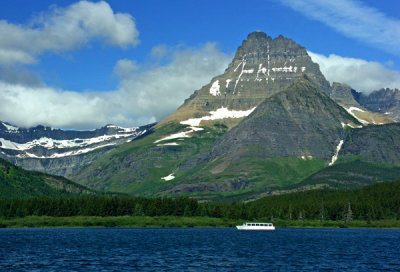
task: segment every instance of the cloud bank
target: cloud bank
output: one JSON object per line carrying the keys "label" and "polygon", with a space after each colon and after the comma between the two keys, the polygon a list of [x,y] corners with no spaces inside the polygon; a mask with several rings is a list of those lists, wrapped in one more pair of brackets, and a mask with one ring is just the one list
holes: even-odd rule
{"label": "cloud bank", "polygon": [[400,88],[400,72],[395,70],[389,70],[381,64],[377,62],[370,62],[365,60],[353,58],[347,58],[332,54],[327,57],[323,55],[310,52],[308,52],[313,61],[319,64],[321,71],[329,82],[338,82],[347,84],[356,90],[361,92],[368,93],[381,88]]}
{"label": "cloud bank", "polygon": [[348,37],[356,39],[396,55],[400,56],[400,21],[396,19],[389,17],[382,12],[374,8],[368,6],[359,1],[351,0],[337,0],[333,1],[327,0],[280,0],[284,5],[311,18],[319,21],[325,24]]}
{"label": "cloud bank", "polygon": [[121,85],[117,90],[106,92],[88,92],[82,93],[43,86],[30,87],[22,84],[12,84],[0,80],[0,91],[2,95],[0,102],[0,120],[8,121],[20,126],[28,127],[40,124],[56,127],[82,129],[89,129],[99,127],[111,123],[127,127],[146,124],[160,120],[173,112],[195,90],[208,83],[212,77],[223,72],[232,58],[219,51],[214,43],[208,43],[198,48],[174,49],[171,59],[166,65],[156,65],[143,68],[138,67],[133,60],[124,59],[117,62],[114,71],[120,78]]}
{"label": "cloud bank", "polygon": [[0,64],[6,65],[23,64],[29,64],[37,61],[37,56],[42,54],[47,51],[52,52],[60,52],[77,49],[82,47],[94,40],[100,40],[110,45],[124,48],[137,45],[139,42],[138,37],[139,33],[135,24],[134,19],[131,15],[124,13],[114,13],[109,4],[103,1],[95,3],[85,1],[81,1],[64,8],[55,7],[50,11],[34,18],[29,25],[22,25],[12,24],[4,20],[0,20],[0,38]]}

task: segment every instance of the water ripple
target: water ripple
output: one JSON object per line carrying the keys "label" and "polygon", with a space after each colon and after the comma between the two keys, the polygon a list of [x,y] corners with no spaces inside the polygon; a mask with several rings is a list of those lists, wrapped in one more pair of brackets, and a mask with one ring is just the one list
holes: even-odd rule
{"label": "water ripple", "polygon": [[267,271],[343,271],[371,271],[400,270],[400,230],[354,229],[278,229],[274,232],[240,231],[230,228],[212,228],[208,229],[196,228],[128,228],[124,229],[114,228],[74,228],[66,229],[59,228],[55,229],[0,229],[0,271],[168,271],[233,271],[244,270],[253,271],[258,270]]}

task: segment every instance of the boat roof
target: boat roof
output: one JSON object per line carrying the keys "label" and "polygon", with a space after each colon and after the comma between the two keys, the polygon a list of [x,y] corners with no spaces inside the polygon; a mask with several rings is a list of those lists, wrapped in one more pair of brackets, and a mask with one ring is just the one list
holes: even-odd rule
{"label": "boat roof", "polygon": [[244,224],[271,224],[273,223],[267,222],[247,222]]}

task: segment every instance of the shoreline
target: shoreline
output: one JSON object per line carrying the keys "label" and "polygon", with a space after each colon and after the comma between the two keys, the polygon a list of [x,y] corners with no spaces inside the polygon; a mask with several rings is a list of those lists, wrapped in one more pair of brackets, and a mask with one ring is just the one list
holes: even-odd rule
{"label": "shoreline", "polygon": [[[63,227],[61,228],[86,227],[137,227],[141,228],[152,227],[180,227],[184,228],[199,227],[234,227],[242,224],[246,221],[251,222],[272,222],[267,219],[247,220],[229,219],[225,218],[195,217],[161,216],[154,217],[140,216],[121,216],[109,217],[87,216],[58,217],[42,216],[29,216],[20,218],[0,218],[0,228],[44,228],[48,227],[52,228]],[[276,219],[272,221],[275,227],[280,228],[284,227],[289,228],[359,228],[400,229],[400,220],[383,220],[367,222],[368,221],[355,220],[348,223],[341,221],[332,221],[328,220],[322,222],[318,220],[288,220]]]}

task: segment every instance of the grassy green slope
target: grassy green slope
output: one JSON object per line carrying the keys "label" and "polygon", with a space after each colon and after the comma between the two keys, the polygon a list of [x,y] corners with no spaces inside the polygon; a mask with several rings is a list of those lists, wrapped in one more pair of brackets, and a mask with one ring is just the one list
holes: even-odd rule
{"label": "grassy green slope", "polygon": [[[154,143],[158,140],[175,133],[187,130],[186,126],[175,124],[168,124],[170,125],[159,128],[152,133],[146,136],[123,145],[117,149],[111,152],[101,159],[88,166],[72,177],[76,181],[80,183],[100,190],[120,192],[143,196],[155,196],[171,185],[171,181],[165,181],[160,178],[167,176],[175,171],[178,166],[194,155],[205,150],[218,138],[226,132],[226,126],[220,125],[215,125],[211,127],[207,127],[202,131],[198,131],[191,134],[190,138],[174,139]],[[161,145],[174,142],[180,145]]]}
{"label": "grassy green slope", "polygon": [[83,194],[94,194],[96,192],[81,185],[62,177],[50,175],[39,172],[28,171],[14,165],[0,158],[0,198],[16,198],[39,197],[52,197],[75,196]]}
{"label": "grassy green slope", "polygon": [[300,182],[307,177],[328,165],[325,161],[317,159],[309,159],[305,160],[293,157],[283,158],[275,158],[264,160],[254,157],[241,160],[231,164],[221,172],[215,173],[215,168],[205,167],[199,165],[190,172],[182,174],[177,171],[177,178],[171,183],[168,193],[173,193],[174,195],[194,197],[213,201],[223,199],[229,201],[239,201],[251,199],[255,195],[268,191],[284,188],[289,185],[295,184]]}
{"label": "grassy green slope", "polygon": [[[151,197],[163,195],[189,196],[201,199],[214,200],[220,199],[231,200],[240,200],[249,199],[253,195],[271,188],[277,188],[298,182],[328,165],[324,160],[310,159],[305,160],[293,157],[287,158],[277,158],[265,160],[258,158],[247,157],[229,165],[229,167],[218,173],[213,173],[214,169],[209,168],[203,163],[192,165],[190,171],[184,171],[179,167],[185,164],[192,157],[203,152],[208,152],[211,145],[227,132],[227,127],[221,124],[205,127],[203,131],[192,133],[190,138],[184,138],[180,140],[175,139],[154,143],[156,141],[166,136],[188,129],[180,124],[170,124],[156,130],[151,134],[126,144],[111,152],[101,159],[88,166],[74,176],[73,180],[90,187],[100,190],[127,193],[133,195]],[[174,172],[175,179],[167,181],[160,179]],[[180,144],[171,146],[158,146],[158,144],[173,143]]]}
{"label": "grassy green slope", "polygon": [[400,167],[392,164],[372,162],[363,161],[361,157],[347,156],[340,160],[337,164],[323,169],[305,179],[301,183],[289,187],[288,189],[296,188],[297,190],[301,190],[313,188],[325,188],[348,189],[368,185],[385,181],[391,181],[400,180]]}

